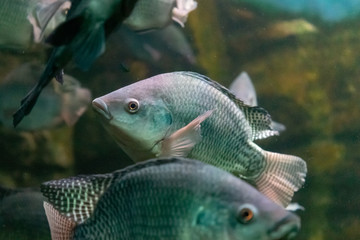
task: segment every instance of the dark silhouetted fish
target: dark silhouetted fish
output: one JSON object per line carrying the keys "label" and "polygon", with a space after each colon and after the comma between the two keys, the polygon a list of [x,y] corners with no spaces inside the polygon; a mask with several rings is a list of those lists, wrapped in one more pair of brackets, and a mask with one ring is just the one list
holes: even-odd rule
{"label": "dark silhouetted fish", "polygon": [[55,77],[62,83],[62,69],[72,58],[78,66],[83,69],[88,69],[95,60],[99,56],[105,51],[105,41],[108,36],[123,20],[129,16],[138,0],[108,0],[104,1],[92,0],[73,0],[72,5],[68,13],[66,21],[59,25],[49,37],[46,41],[55,47],[38,82],[34,87],[21,102],[21,106],[13,116],[13,123],[15,127],[22,120],[24,116],[29,114],[36,102],[43,88]]}
{"label": "dark silhouetted fish", "polygon": [[194,240],[230,239],[235,240],[270,240],[287,239],[295,236],[300,227],[300,221],[298,217],[271,201],[247,183],[222,170],[195,160],[176,158],[149,160],[109,174],[79,176],[61,180],[55,180],[42,184],[41,190],[48,200],[44,204],[45,209],[51,230],[52,239],[117,239],[128,240],[147,239]]}
{"label": "dark silhouetted fish", "polygon": [[[20,123],[17,129],[26,131],[46,129],[60,126],[66,124],[70,126],[74,125],[82,114],[86,111],[91,101],[91,94],[89,90],[81,87],[79,82],[70,76],[64,75],[64,82],[62,85],[55,83],[51,87],[45,88],[40,99],[34,108],[32,114],[24,121]],[[8,74],[6,78],[0,86],[0,121],[5,127],[12,128],[12,115],[17,109],[19,100],[24,96],[39,78],[43,69],[41,65],[31,63],[27,63],[18,67]]]}

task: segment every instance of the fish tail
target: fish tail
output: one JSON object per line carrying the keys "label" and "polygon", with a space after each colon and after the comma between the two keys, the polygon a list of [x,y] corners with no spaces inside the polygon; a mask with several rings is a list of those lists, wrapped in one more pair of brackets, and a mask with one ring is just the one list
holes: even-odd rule
{"label": "fish tail", "polygon": [[55,66],[54,61],[49,61],[44,71],[41,76],[39,81],[35,86],[21,101],[21,105],[19,109],[13,114],[13,124],[15,128],[20,122],[21,122],[23,118],[31,112],[33,108],[36,103],[39,96],[44,87],[46,87],[48,84],[52,79],[61,69],[59,69]]}
{"label": "fish tail", "polygon": [[267,163],[264,171],[259,178],[255,180],[256,185],[260,192],[261,192],[275,202],[285,207],[289,204],[293,196],[294,192],[298,190],[304,183],[307,170],[306,162],[299,157],[289,155],[263,151]]}

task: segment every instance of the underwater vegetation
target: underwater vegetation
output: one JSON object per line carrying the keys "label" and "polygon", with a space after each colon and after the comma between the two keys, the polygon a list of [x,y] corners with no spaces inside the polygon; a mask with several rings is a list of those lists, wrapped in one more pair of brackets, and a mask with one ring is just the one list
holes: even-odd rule
{"label": "underwater vegetation", "polygon": [[[207,0],[198,0],[196,9],[190,13],[184,27],[174,25],[172,38],[167,38],[156,30],[143,33],[125,29],[115,30],[107,39],[105,52],[96,58],[88,71],[82,71],[73,63],[66,64],[64,73],[75,78],[97,98],[129,85],[159,74],[180,71],[198,72],[215,80],[225,87],[229,86],[241,71],[246,71],[251,78],[257,97],[257,105],[266,110],[276,122],[283,124],[287,128],[279,135],[255,141],[255,144],[268,151],[301,157],[306,162],[308,170],[304,185],[295,193],[292,200],[306,209],[295,213],[301,217],[301,229],[294,239],[306,240],[359,239],[360,193],[358,189],[360,182],[360,126],[358,122],[360,115],[359,101],[360,71],[359,21],[357,1],[299,1],[292,5],[289,1],[262,1],[230,0],[223,1]],[[0,128],[0,185],[14,190],[26,187],[38,187],[46,181],[61,181],[80,174],[107,174],[134,164],[133,160],[118,145],[101,124],[98,113],[92,110],[89,103],[88,108],[73,126],[62,125],[30,131],[9,128],[2,122]],[[30,63],[40,66],[47,63],[51,47],[43,43],[33,43],[30,37],[24,43],[33,45],[26,51],[2,47],[0,53],[0,83],[4,85],[6,76],[23,64]],[[50,239],[49,233],[31,233],[17,229],[8,228],[5,238],[0,230],[0,239]],[[169,43],[175,41],[175,33],[182,42],[180,46]],[[18,108],[26,92],[17,97]],[[136,45],[145,51],[135,54]],[[28,24],[26,34],[32,34]],[[44,112],[44,120],[49,116],[49,112]],[[44,91],[37,100],[39,104],[43,96]],[[7,204],[17,202],[8,198]],[[192,49],[184,53],[180,49]],[[21,121],[31,117],[32,112]],[[51,88],[51,83],[43,90]],[[0,40],[4,34],[0,31]],[[31,90],[32,82],[27,90]],[[0,208],[5,205],[1,202]]]}

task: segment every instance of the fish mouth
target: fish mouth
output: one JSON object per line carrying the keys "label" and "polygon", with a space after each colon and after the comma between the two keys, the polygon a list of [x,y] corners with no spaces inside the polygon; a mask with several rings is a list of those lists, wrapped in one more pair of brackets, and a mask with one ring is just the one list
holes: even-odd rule
{"label": "fish mouth", "polygon": [[108,120],[110,120],[112,119],[112,115],[110,113],[107,105],[102,99],[98,98],[96,98],[96,99],[92,101],[92,105],[94,110],[103,116]]}
{"label": "fish mouth", "polygon": [[280,221],[271,229],[268,231],[271,240],[285,240],[292,239],[296,236],[300,229],[300,218],[295,215],[292,214],[285,217]]}

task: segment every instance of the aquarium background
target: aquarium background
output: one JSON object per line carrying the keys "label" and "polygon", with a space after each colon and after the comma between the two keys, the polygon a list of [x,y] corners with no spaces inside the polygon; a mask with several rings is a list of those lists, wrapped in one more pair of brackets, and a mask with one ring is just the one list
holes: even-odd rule
{"label": "aquarium background", "polygon": [[[204,74],[228,87],[241,71],[246,71],[254,83],[257,93],[259,106],[264,107],[276,121],[283,123],[287,128],[280,135],[256,142],[265,150],[301,156],[308,164],[308,173],[304,187],[295,194],[293,201],[305,206],[305,211],[298,212],[302,220],[302,229],[296,239],[305,240],[360,239],[360,158],[360,92],[360,2],[348,0],[328,1],[323,0],[303,1],[198,0],[198,8],[190,14],[183,32],[194,54],[196,61],[173,50],[174,42],[157,45],[156,32],[152,32],[153,36],[133,36],[124,29],[113,34],[107,42],[106,52],[94,63],[89,71],[83,72],[73,64],[66,65],[65,73],[77,78],[83,86],[91,90],[93,99],[133,82],[161,73],[175,71],[194,71]],[[61,127],[29,132],[18,131],[0,126],[0,185],[12,188],[37,187],[44,181],[80,174],[105,173],[130,165],[132,161],[128,158],[105,131],[90,106],[74,127]],[[0,50],[0,83],[11,70],[23,63],[32,62],[45,64],[49,49],[37,45],[26,51]],[[18,239],[18,235],[25,239],[49,239],[51,236],[32,236],[30,232],[17,231],[11,238]],[[142,50],[141,45],[144,41],[157,50],[161,58],[155,58]]]}

